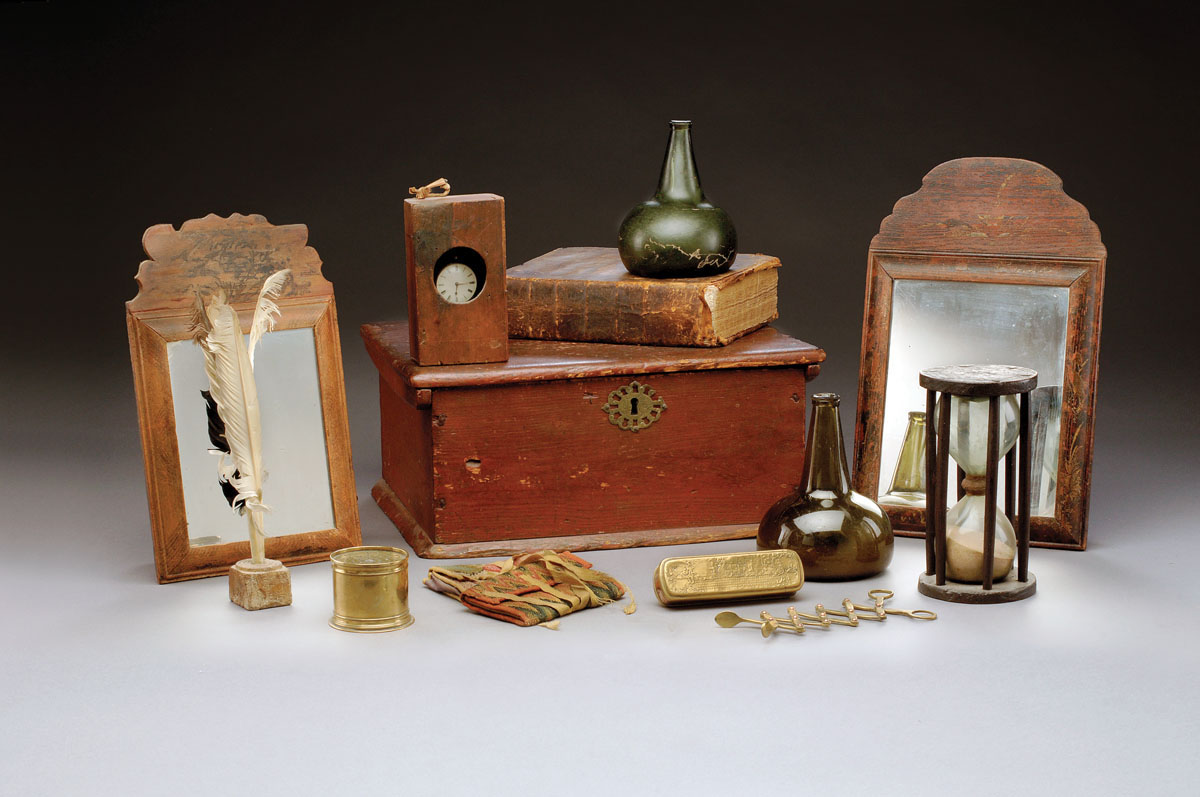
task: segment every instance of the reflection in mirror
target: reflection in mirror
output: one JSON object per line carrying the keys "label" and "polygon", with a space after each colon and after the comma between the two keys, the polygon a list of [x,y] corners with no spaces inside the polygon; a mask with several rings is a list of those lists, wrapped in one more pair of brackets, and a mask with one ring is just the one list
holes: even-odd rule
{"label": "reflection in mirror", "polygon": [[[1011,364],[1035,369],[1038,373],[1038,387],[1031,396],[1033,435],[1032,442],[1031,515],[1053,516],[1059,453],[1059,432],[1067,331],[1068,288],[1054,286],[897,279],[893,286],[889,358],[885,396],[878,492],[882,503],[891,503],[884,494],[891,490],[893,477],[903,471],[901,457],[911,420],[910,413],[925,411],[926,394],[917,381],[922,368],[962,364]],[[947,495],[949,505],[958,499],[953,484]],[[1003,496],[1003,468],[1000,474],[1000,492]]]}
{"label": "reflection in mirror", "polygon": [[926,479],[926,413],[913,411],[908,413],[908,422],[889,488],[886,494],[880,497],[880,503],[904,506],[925,507]]}
{"label": "reflection in mirror", "polygon": [[[263,421],[263,458],[267,471],[263,497],[271,510],[265,517],[266,534],[274,536],[335,529],[314,336],[312,328],[275,331],[259,340],[254,367]],[[247,520],[231,509],[218,481],[218,455],[211,453],[206,406],[200,391],[209,389],[200,347],[188,339],[167,343],[167,349],[189,540],[193,547],[248,540]]]}

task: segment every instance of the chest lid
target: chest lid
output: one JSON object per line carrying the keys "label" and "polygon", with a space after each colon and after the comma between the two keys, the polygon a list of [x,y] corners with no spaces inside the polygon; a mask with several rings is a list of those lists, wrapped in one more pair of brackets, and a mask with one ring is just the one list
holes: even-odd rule
{"label": "chest lid", "polygon": [[429,398],[420,394],[433,389],[473,387],[571,379],[724,369],[811,366],[810,380],[826,356],[823,350],[813,345],[790,337],[770,327],[765,327],[723,347],[713,348],[672,347],[514,339],[509,340],[509,358],[506,362],[436,366],[419,366],[411,357],[407,322],[367,323],[360,330],[369,354],[384,380],[419,406],[426,404]]}

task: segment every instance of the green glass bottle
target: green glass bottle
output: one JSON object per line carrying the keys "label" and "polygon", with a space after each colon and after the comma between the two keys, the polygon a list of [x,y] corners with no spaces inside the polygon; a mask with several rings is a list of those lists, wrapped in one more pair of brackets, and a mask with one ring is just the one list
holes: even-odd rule
{"label": "green glass bottle", "polygon": [[879,503],[884,504],[917,507],[925,507],[926,439],[926,413],[922,411],[908,412],[908,422],[890,487],[886,494],[880,497]]}
{"label": "green glass bottle", "polygon": [[769,508],[760,524],[757,541],[759,549],[791,548],[802,558],[806,580],[839,580],[866,577],[884,571],[893,557],[894,537],[890,521],[878,504],[850,488],[849,470],[843,444],[839,413],[840,396],[832,393],[817,393],[812,398],[812,412],[807,442],[804,485]]}
{"label": "green glass bottle", "polygon": [[637,205],[627,214],[619,229],[618,248],[623,263],[629,272],[638,276],[659,278],[707,276],[725,271],[732,265],[737,249],[737,235],[732,221],[726,212],[707,201],[701,188],[690,137],[691,121],[672,121],[670,137],[657,192],[653,198]]}

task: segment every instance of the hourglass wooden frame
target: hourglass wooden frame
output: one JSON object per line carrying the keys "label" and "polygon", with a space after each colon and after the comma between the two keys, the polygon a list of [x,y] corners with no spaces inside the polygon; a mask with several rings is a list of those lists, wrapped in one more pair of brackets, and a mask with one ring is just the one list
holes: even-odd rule
{"label": "hourglass wooden frame", "polygon": [[[998,365],[969,365],[932,368],[920,371],[919,382],[927,393],[926,458],[927,508],[925,513],[926,572],[919,577],[918,590],[929,597],[960,603],[993,603],[1015,601],[1034,595],[1037,580],[1027,567],[1030,542],[1030,479],[1031,469],[1030,394],[1037,384],[1037,372],[1026,368]],[[947,546],[946,518],[949,465],[951,400],[955,398],[989,398],[988,414],[981,584],[948,582],[946,574]],[[1005,513],[1017,533],[1016,573],[993,582],[1000,452],[1000,397],[1019,394],[1019,423],[1017,440],[1005,456]],[[961,487],[962,469],[956,470]]]}

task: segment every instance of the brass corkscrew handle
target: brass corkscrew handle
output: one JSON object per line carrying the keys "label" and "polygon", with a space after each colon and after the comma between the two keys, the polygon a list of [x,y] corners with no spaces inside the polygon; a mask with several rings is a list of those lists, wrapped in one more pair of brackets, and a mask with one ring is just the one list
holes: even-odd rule
{"label": "brass corkscrew handle", "polygon": [[775,617],[765,610],[761,612],[758,619],[743,618],[729,611],[719,613],[715,618],[718,625],[729,628],[741,623],[755,624],[759,626],[763,637],[770,637],[777,631],[785,630],[800,634],[804,633],[806,627],[819,627],[827,630],[833,625],[858,627],[861,620],[884,621],[888,615],[898,615],[920,620],[937,620],[937,614],[926,609],[908,610],[886,608],[885,602],[895,595],[891,590],[876,589],[868,592],[868,597],[874,601],[872,605],[855,604],[849,597],[842,601],[843,611],[826,609],[823,604],[816,603],[813,614],[801,613],[793,606],[787,607],[787,617]]}

